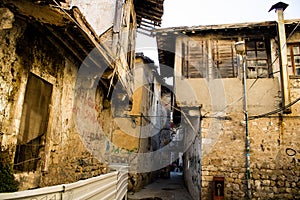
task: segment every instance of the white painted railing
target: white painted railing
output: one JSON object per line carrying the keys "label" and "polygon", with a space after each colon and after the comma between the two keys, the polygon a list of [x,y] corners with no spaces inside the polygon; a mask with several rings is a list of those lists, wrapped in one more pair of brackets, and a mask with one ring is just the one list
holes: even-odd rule
{"label": "white painted railing", "polygon": [[29,190],[11,193],[0,193],[0,199],[7,200],[11,199],[18,200],[71,200],[75,199],[90,200],[122,200],[127,198],[128,173],[125,171],[117,171],[113,172],[73,183],[41,188],[39,189]]}

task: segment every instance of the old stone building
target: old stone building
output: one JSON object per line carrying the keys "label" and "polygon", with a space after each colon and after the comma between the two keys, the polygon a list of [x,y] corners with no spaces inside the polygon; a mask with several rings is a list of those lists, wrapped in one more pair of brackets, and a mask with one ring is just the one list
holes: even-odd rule
{"label": "old stone building", "polygon": [[[127,125],[127,133],[132,133],[136,132],[136,136],[134,138],[136,142],[131,142],[130,145],[135,144],[135,148],[138,149],[134,159],[130,163],[131,167],[129,175],[129,190],[136,191],[140,190],[144,186],[154,181],[158,176],[158,172],[159,168],[155,168],[153,160],[155,159],[155,155],[153,152],[157,151],[160,147],[159,133],[166,123],[165,118],[159,116],[166,116],[165,110],[162,106],[161,97],[161,86],[164,82],[161,80],[156,68],[159,67],[154,64],[154,61],[149,58],[142,53],[136,53],[135,65],[133,73],[135,78],[134,81],[134,92],[132,98],[132,108],[125,117],[118,119],[124,122],[124,129]],[[131,124],[131,130],[128,130],[128,124]]]}
{"label": "old stone building", "polygon": [[[285,36],[279,30],[281,25],[280,21],[202,26],[165,28],[156,30],[162,76],[174,78],[174,95],[176,99],[176,105],[174,109],[179,109],[174,118],[180,118],[178,122],[184,129],[186,150],[184,156],[184,176],[186,185],[194,199],[299,199],[300,195],[299,132],[299,75],[298,71],[299,63],[300,35],[299,20],[284,20]],[[242,40],[245,47],[241,56],[236,49],[237,45]],[[246,92],[243,86],[243,66],[245,66],[246,82]],[[283,37],[287,42],[282,42]]]}
{"label": "old stone building", "polygon": [[[13,166],[15,175],[20,183],[20,190],[72,182],[105,173],[109,171],[109,166],[112,162],[112,154],[117,152],[116,148],[122,149],[122,145],[128,138],[123,138],[118,124],[114,120],[114,115],[125,102],[125,106],[131,104],[134,77],[130,74],[133,67],[136,26],[142,26],[146,18],[147,23],[154,26],[159,25],[162,13],[158,12],[150,18],[146,11],[152,12],[152,8],[162,6],[162,1],[154,5],[145,0],[143,4],[136,1],[129,0],[123,2],[117,1],[102,10],[109,8],[112,14],[101,16],[101,12],[95,18],[99,19],[95,25],[88,21],[92,17],[83,15],[88,7],[93,7],[92,3],[85,7],[75,1],[73,6],[69,1],[0,1],[1,20],[0,29],[1,50],[0,107],[0,137],[1,151],[0,158],[1,164],[9,164]],[[109,26],[100,20],[112,22]],[[105,5],[105,1],[100,1]]]}

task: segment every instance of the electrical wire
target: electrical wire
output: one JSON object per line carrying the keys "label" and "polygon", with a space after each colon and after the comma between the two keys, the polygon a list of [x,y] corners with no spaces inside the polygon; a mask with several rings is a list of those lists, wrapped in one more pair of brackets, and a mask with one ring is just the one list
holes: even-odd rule
{"label": "electrical wire", "polygon": [[[193,130],[196,134],[196,131],[187,116],[188,114],[179,109],[174,106],[172,106],[170,107],[180,112],[187,121],[189,125]],[[60,9],[68,15],[71,20],[73,20],[75,24],[79,27],[88,35],[89,35],[81,26],[81,25],[66,12],[65,9],[60,6],[56,1],[57,0],[53,0]],[[229,107],[235,104],[243,99],[243,96],[242,96],[230,104],[226,105],[222,111],[220,112],[223,112]],[[287,39],[285,45],[284,43],[283,48],[287,43],[287,42],[291,37],[292,36],[299,25],[300,24],[300,20],[289,35]],[[277,113],[278,111],[283,109],[284,111],[284,108],[282,108],[265,114],[256,116],[257,117],[266,115],[270,115],[274,112]],[[257,77],[250,87],[249,88],[248,92],[256,84],[258,79],[262,77],[257,76]],[[133,76],[122,64],[121,66],[127,73],[128,75],[133,77]],[[273,66],[273,65],[279,57],[279,55],[278,54],[272,63],[271,66]],[[213,118],[213,116],[205,116],[206,114],[202,117],[211,118]],[[145,86],[144,87],[152,93],[155,93]],[[165,102],[160,98],[162,97],[157,98],[162,102]],[[119,73],[117,73],[120,79],[122,80]],[[212,62],[213,64],[214,66],[214,62]],[[150,120],[148,119],[147,119],[148,121]],[[290,103],[289,105],[291,106]],[[209,59],[211,59],[210,57]]]}
{"label": "electrical wire", "polygon": [[[294,33],[299,25],[300,25],[300,20],[291,32],[287,38],[285,43],[282,48],[284,48],[287,43],[287,42],[291,37]],[[243,99],[243,96],[242,96],[235,101],[230,104],[226,105],[221,111],[218,112],[223,112],[229,107],[235,104],[236,103],[237,103]],[[258,75],[253,83],[252,83],[247,92],[249,92],[253,87],[256,83],[259,78],[262,78],[259,76]],[[276,57],[271,64],[271,68],[272,67],[279,57],[279,52]],[[276,71],[276,72],[271,73],[268,75],[272,75],[276,73],[280,73],[280,71]],[[207,113],[203,116],[207,116],[205,115],[209,113]],[[212,114],[214,115],[218,114],[216,113],[217,114]]]}
{"label": "electrical wire", "polygon": [[[90,35],[90,33],[85,30],[70,14],[66,12],[66,10],[62,7],[61,6],[56,0],[53,0],[53,1],[59,9],[60,8],[76,25],[90,38],[93,42],[93,40]],[[101,52],[103,51],[100,49],[104,48],[104,51],[109,53],[107,54],[110,56],[110,58],[112,53],[108,52],[107,48],[103,47],[98,43],[96,43],[98,42],[94,43],[95,47]],[[116,73],[119,78],[119,79],[124,87],[126,88],[125,86],[126,84],[124,83],[122,78],[118,70],[117,69],[115,74],[114,72],[115,75]],[[127,70],[122,64],[120,65],[118,64],[117,66],[121,66],[121,68],[127,72]],[[119,62],[115,62],[113,63],[117,63]],[[102,45],[104,46],[103,43]],[[117,61],[116,59],[115,61]],[[120,58],[119,59],[120,61]]]}
{"label": "electrical wire", "polygon": [[[90,34],[86,32],[81,26],[71,15],[67,13],[65,9],[61,7],[59,3],[55,0],[53,0],[56,5],[73,21],[76,25],[90,37],[89,35]],[[187,117],[186,113],[185,113],[181,110],[172,106],[171,107],[180,112],[181,112],[184,117],[187,121],[189,125],[193,130],[195,133],[196,131],[193,126],[189,119]],[[129,70],[124,67],[126,66],[121,65],[121,66],[129,76],[133,77],[133,76],[129,71]],[[120,79],[122,83],[122,78],[118,72],[117,73],[118,77],[119,75],[119,81]],[[158,99],[162,100],[161,99],[160,96]],[[125,86],[125,85],[123,82],[122,84]],[[95,45],[99,45],[100,46],[99,44],[95,44]],[[147,89],[150,91],[148,88]]]}
{"label": "electrical wire", "polygon": [[254,116],[249,116],[249,120],[251,120],[261,118],[274,114],[281,112],[285,110],[295,104],[300,100],[300,97],[298,98],[292,102],[285,106],[281,108],[277,109],[273,111],[271,111],[267,113],[262,114]]}
{"label": "electrical wire", "polygon": [[[265,117],[279,117],[277,116],[271,116],[269,115],[275,114],[281,112],[286,109],[291,107],[293,105],[300,101],[300,98],[297,98],[297,99],[286,106],[276,110],[266,113],[254,116],[249,116],[249,120],[252,120]],[[89,33],[84,29],[81,26],[71,15],[66,12],[64,8],[62,8],[60,4],[55,0],[52,1],[72,20],[84,33],[90,37]],[[188,114],[179,109],[174,106],[170,107],[180,112],[184,117],[187,121],[189,125],[193,130],[196,133],[196,131],[187,116]],[[225,110],[229,107],[235,104],[243,99],[243,96],[230,104],[226,105],[223,110],[224,111]],[[32,158],[34,159],[29,159],[19,163],[15,163],[14,165],[19,165],[28,162],[36,160],[38,160],[41,158]],[[300,24],[300,20],[298,23],[289,35],[287,39],[287,42]],[[149,122],[154,126],[156,126],[147,118],[150,117],[166,117],[164,116],[143,116],[143,118],[147,120]],[[260,77],[258,76],[254,82],[252,84],[249,89],[249,90],[255,85],[257,81]],[[121,66],[127,73],[133,77],[134,76],[130,73],[128,71],[122,64]],[[273,65],[279,57],[278,54],[270,66],[274,66]],[[205,116],[207,113],[202,117],[205,118],[211,118],[214,116]],[[145,88],[154,94],[155,93],[145,86],[142,86]],[[163,101],[161,97],[157,98],[162,102],[169,103],[167,102]],[[117,74],[122,81],[122,79],[119,73],[117,73]],[[279,71],[271,73],[274,74],[279,72],[281,71]],[[289,116],[292,117],[300,117],[300,116]],[[196,140],[196,135],[195,133],[195,138],[192,140]],[[100,47],[99,43],[94,45],[99,45],[98,48]],[[283,47],[287,44],[285,43]],[[155,127],[155,128],[159,129],[156,127]]]}

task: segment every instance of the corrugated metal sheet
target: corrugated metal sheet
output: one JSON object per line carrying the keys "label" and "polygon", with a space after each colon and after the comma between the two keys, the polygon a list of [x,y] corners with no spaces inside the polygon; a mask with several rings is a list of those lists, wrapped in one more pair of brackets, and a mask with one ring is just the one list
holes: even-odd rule
{"label": "corrugated metal sheet", "polygon": [[3,200],[8,200],[12,199],[17,200],[33,200],[31,199],[37,200],[50,199],[61,200],[62,198],[62,194],[64,190],[64,189],[63,185],[57,185],[59,186],[46,187],[38,189],[33,190],[29,190],[11,193],[0,193],[0,199]]}
{"label": "corrugated metal sheet", "polygon": [[42,200],[46,199],[65,200],[77,199],[92,200],[122,200],[127,194],[127,187],[128,173],[125,171],[116,171],[88,179],[69,184],[65,184],[49,187],[42,188],[33,190],[29,190],[11,193],[4,193],[0,194],[0,199],[7,200],[12,199],[16,200],[20,199],[25,200]]}
{"label": "corrugated metal sheet", "polygon": [[120,171],[122,172],[119,172],[118,179],[117,190],[116,199],[120,200],[127,195],[128,179],[128,172],[124,171],[125,172]]}

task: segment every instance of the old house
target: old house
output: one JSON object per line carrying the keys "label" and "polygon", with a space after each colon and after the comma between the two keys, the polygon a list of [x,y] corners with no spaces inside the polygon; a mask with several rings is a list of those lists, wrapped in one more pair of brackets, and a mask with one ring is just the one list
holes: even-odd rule
{"label": "old house", "polygon": [[[148,24],[159,25],[162,12],[150,16],[149,12],[162,5],[162,1],[158,1],[157,5],[146,1],[141,5],[140,1],[116,1],[111,7],[114,14],[108,16],[107,20],[113,23],[108,27],[97,20],[98,27],[92,27],[81,10],[80,4],[71,6],[69,1],[0,1],[1,23],[0,38],[1,42],[0,115],[0,135],[1,152],[0,157],[1,163],[13,165],[15,175],[20,182],[20,190],[72,182],[105,173],[109,171],[109,166],[112,162],[112,155],[117,147],[122,145],[124,141],[119,139],[119,126],[114,120],[114,114],[126,101],[125,106],[130,104],[134,77],[129,71],[133,68],[135,36],[135,27],[143,25],[145,18]],[[101,14],[95,18],[101,19]]]}
{"label": "old house", "polygon": [[[135,142],[127,143],[127,145],[134,145],[137,152],[133,154],[135,158],[133,158],[129,164],[131,165],[129,183],[129,190],[137,191],[157,178],[159,168],[155,167],[153,160],[155,160],[155,152],[160,148],[159,143],[159,132],[163,127],[166,120],[162,117],[165,111],[162,107],[161,96],[161,84],[163,83],[157,71],[157,66],[153,63],[155,62],[142,53],[136,53],[135,65],[133,72],[135,78],[134,81],[134,87],[132,99],[132,108],[126,116],[120,116],[119,120],[123,122],[124,126],[127,130],[126,133],[134,134],[136,135],[132,135]],[[127,127],[129,123],[131,127]]]}
{"label": "old house", "polygon": [[[299,60],[300,36],[299,19],[282,21],[282,17],[278,22],[274,21],[203,26],[164,28],[156,30],[159,58],[162,75],[166,77],[173,77],[174,83],[174,94],[176,98],[175,113],[174,119],[180,119],[177,123],[183,126],[185,143],[187,149],[184,153],[184,176],[186,185],[194,199],[295,199],[300,198],[299,187],[300,170],[299,155],[299,107]],[[242,53],[238,50],[238,44],[245,44]],[[243,84],[243,69],[245,65],[246,84]],[[277,10],[282,13],[285,8]],[[281,31],[282,25],[285,33]]]}

